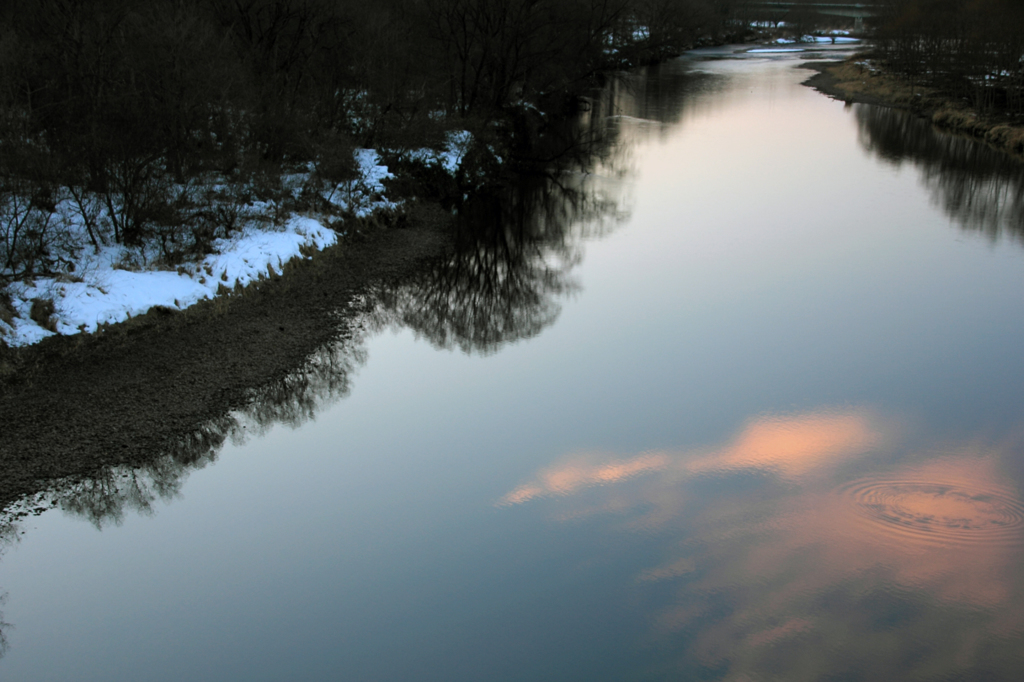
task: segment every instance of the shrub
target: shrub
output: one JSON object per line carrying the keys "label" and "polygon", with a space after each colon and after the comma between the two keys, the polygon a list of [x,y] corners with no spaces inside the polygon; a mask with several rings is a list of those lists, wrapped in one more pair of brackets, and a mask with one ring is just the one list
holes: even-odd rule
{"label": "shrub", "polygon": [[34,298],[32,302],[29,315],[32,320],[36,322],[39,326],[52,332],[56,332],[56,322],[53,318],[55,311],[54,302],[50,299]]}
{"label": "shrub", "polygon": [[0,320],[8,325],[13,326],[14,323],[15,313],[12,300],[7,292],[0,290]]}

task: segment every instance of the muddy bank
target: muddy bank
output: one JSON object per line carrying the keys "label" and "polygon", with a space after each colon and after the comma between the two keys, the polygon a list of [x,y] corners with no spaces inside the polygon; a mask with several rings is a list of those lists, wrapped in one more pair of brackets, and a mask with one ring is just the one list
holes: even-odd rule
{"label": "muddy bank", "polygon": [[252,287],[243,294],[205,302],[183,312],[157,311],[99,334],[51,338],[33,347],[5,351],[0,399],[3,428],[0,438],[0,509],[26,495],[40,491],[57,478],[84,476],[110,466],[138,466],[156,458],[205,424],[243,406],[253,392],[301,368],[311,354],[345,333],[345,316],[358,314],[351,304],[370,283],[406,278],[447,251],[450,245],[450,215],[433,206],[419,209],[406,228],[375,231],[358,241],[349,240],[289,269],[285,276]]}
{"label": "muddy bank", "polygon": [[904,109],[925,118],[941,129],[979,139],[995,148],[1024,160],[1024,125],[994,116],[984,116],[933,88],[914,86],[904,80],[865,63],[863,55],[857,55],[843,62],[806,62],[801,67],[818,71],[804,83],[829,96],[851,103],[863,103]]}

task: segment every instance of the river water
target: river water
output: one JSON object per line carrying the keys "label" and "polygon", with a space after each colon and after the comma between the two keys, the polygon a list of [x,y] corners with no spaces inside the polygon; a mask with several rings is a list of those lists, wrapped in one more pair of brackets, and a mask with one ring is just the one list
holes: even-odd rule
{"label": "river water", "polygon": [[4,680],[741,680],[1016,679],[1024,664],[1024,178],[1022,166],[968,140],[943,135],[895,111],[837,103],[799,84],[810,74],[794,67],[809,53],[750,53],[723,47],[695,53],[610,83],[581,125],[601,139],[585,162],[465,212],[479,235],[456,255],[406,282],[369,289],[349,331],[282,383],[254,391],[251,409],[220,419],[148,468],[111,470],[91,480],[66,482],[25,506],[57,507],[9,526],[0,568]]}

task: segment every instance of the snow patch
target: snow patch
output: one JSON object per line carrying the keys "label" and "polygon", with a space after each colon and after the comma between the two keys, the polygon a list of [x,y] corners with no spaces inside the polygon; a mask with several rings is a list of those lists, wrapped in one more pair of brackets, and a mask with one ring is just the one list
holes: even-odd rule
{"label": "snow patch", "polygon": [[120,247],[107,247],[83,260],[76,277],[39,277],[10,285],[7,290],[16,313],[12,326],[0,320],[0,335],[10,347],[33,344],[56,333],[41,326],[29,316],[35,299],[52,301],[55,309],[51,321],[58,334],[96,331],[100,325],[121,322],[159,306],[180,310],[234,288],[238,285],[245,286],[274,272],[280,272],[288,261],[301,256],[304,249],[324,249],[337,241],[337,235],[314,218],[294,216],[278,230],[252,225],[226,239],[214,241],[215,252],[198,262],[179,267],[176,271],[152,270],[135,271],[122,269],[125,255]]}
{"label": "snow patch", "polygon": [[[26,346],[53,335],[96,331],[101,325],[121,322],[159,306],[180,310],[203,300],[224,294],[280,271],[287,262],[313,250],[321,250],[337,242],[337,234],[313,217],[293,215],[280,226],[269,217],[277,208],[272,202],[253,201],[235,206],[240,226],[228,237],[213,241],[213,252],[198,261],[187,263],[172,270],[153,265],[160,262],[159,245],[152,244],[132,249],[119,245],[93,247],[86,242],[86,228],[69,200],[60,201],[57,208],[83,246],[74,259],[74,266],[67,274],[34,277],[8,285],[5,290],[15,315],[10,324],[0,318],[0,342],[12,346]],[[326,201],[344,212],[362,219],[378,211],[398,209],[399,204],[386,198],[385,180],[394,177],[375,149],[358,149],[353,153],[358,173],[357,179],[318,189]],[[431,158],[454,176],[473,142],[472,135],[464,130],[449,134],[445,149]],[[308,184],[314,169],[282,175],[282,187],[297,198]],[[30,316],[35,300],[53,302],[54,314],[41,325]]]}
{"label": "snow patch", "polygon": [[398,204],[387,199],[385,195],[386,189],[382,181],[395,177],[381,161],[380,154],[374,149],[357,148],[354,153],[358,175],[356,179],[341,183],[329,189],[324,195],[324,199],[344,212],[350,212],[357,217],[366,217],[379,210],[392,210],[398,207]]}
{"label": "snow patch", "polygon": [[444,146],[442,150],[423,148],[412,150],[403,155],[410,161],[421,163],[429,167],[440,167],[450,176],[455,177],[465,158],[472,146],[474,139],[473,135],[467,130],[447,132]]}
{"label": "snow patch", "polygon": [[843,44],[860,42],[857,38],[844,37],[837,34],[831,34],[824,36],[819,36],[805,35],[799,41],[794,38],[778,38],[772,42],[781,45],[794,44],[799,42],[821,44]]}

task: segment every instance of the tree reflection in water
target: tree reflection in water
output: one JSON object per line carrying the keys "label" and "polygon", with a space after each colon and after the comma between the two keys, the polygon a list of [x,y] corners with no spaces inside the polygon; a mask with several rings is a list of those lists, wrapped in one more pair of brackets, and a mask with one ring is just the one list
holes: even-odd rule
{"label": "tree reflection in water", "polygon": [[[355,370],[365,362],[367,337],[388,328],[408,327],[437,347],[460,349],[467,353],[493,353],[504,345],[536,335],[556,320],[560,310],[558,299],[577,289],[570,270],[581,260],[580,237],[606,228],[623,215],[615,201],[592,189],[593,183],[576,174],[558,182],[548,178],[468,202],[454,252],[405,281],[373,283],[339,315],[347,321],[337,341],[316,351],[303,366],[280,379],[253,390],[245,409],[214,418],[180,437],[173,447],[140,466],[109,466],[90,475],[48,482],[45,488],[8,506],[0,515],[0,541],[5,545],[18,541],[22,518],[54,508],[89,521],[98,529],[122,523],[127,513],[152,514],[158,499],[167,502],[177,497],[190,473],[214,462],[226,441],[241,443],[250,435],[261,436],[276,424],[300,427],[328,405],[348,395]],[[0,612],[0,657],[6,649]]]}
{"label": "tree reflection in water", "polygon": [[617,201],[595,188],[595,180],[574,172],[559,178],[543,177],[470,200],[461,212],[455,250],[451,257],[438,261],[407,283],[397,287],[381,286],[375,293],[380,303],[371,316],[375,328],[407,327],[437,347],[484,354],[496,352],[501,346],[535,336],[555,321],[560,311],[558,300],[579,289],[570,272],[582,259],[581,238],[603,232],[624,217]]}
{"label": "tree reflection in water", "polygon": [[[593,98],[593,108],[558,131],[548,131],[537,150],[539,162],[525,165],[528,171],[500,186],[491,185],[466,198],[457,218],[456,235],[451,253],[403,280],[371,282],[337,314],[340,330],[334,342],[315,351],[304,364],[277,381],[252,389],[246,408],[211,419],[181,435],[169,449],[155,454],[144,464],[109,466],[89,475],[41,482],[39,490],[0,510],[0,544],[17,543],[23,518],[56,508],[89,521],[98,529],[122,523],[127,513],[154,514],[156,502],[177,498],[189,474],[214,462],[225,442],[243,443],[250,435],[261,436],[278,423],[298,428],[330,404],[348,395],[355,370],[365,363],[367,338],[387,328],[409,328],[436,347],[490,355],[505,345],[537,335],[556,320],[560,312],[559,300],[579,289],[571,271],[582,261],[582,240],[606,235],[627,216],[618,181],[629,172],[629,136],[646,135],[609,115],[647,111],[648,91],[622,79],[613,81]],[[681,101],[657,109],[662,116],[676,117]],[[0,613],[0,657],[6,649]]]}
{"label": "tree reflection in water", "polygon": [[965,230],[982,232],[992,240],[1007,238],[1024,243],[1024,164],[973,139],[940,132],[925,121],[896,110],[858,104],[856,111],[860,141],[864,148],[897,167],[905,161],[911,162],[921,170],[924,184],[931,191],[934,202]]}
{"label": "tree reflection in water", "polygon": [[253,390],[245,409],[214,418],[180,437],[174,446],[140,466],[109,466],[88,476],[49,481],[45,488],[6,507],[0,520],[0,534],[9,541],[17,540],[21,518],[55,508],[87,520],[98,528],[121,523],[127,513],[152,514],[157,500],[168,501],[178,496],[189,474],[213,462],[226,441],[241,443],[250,435],[261,435],[278,423],[298,428],[326,406],[348,395],[354,371],[366,361],[366,340],[385,328],[408,327],[439,348],[458,348],[467,353],[493,353],[503,345],[536,335],[556,319],[560,310],[558,300],[577,289],[570,272],[581,259],[581,239],[611,229],[624,215],[618,203],[602,186],[598,179],[577,172],[542,176],[468,200],[461,216],[456,247],[451,254],[403,281],[381,281],[370,285],[340,312],[343,328],[335,342],[316,351],[304,365],[280,379]]}

